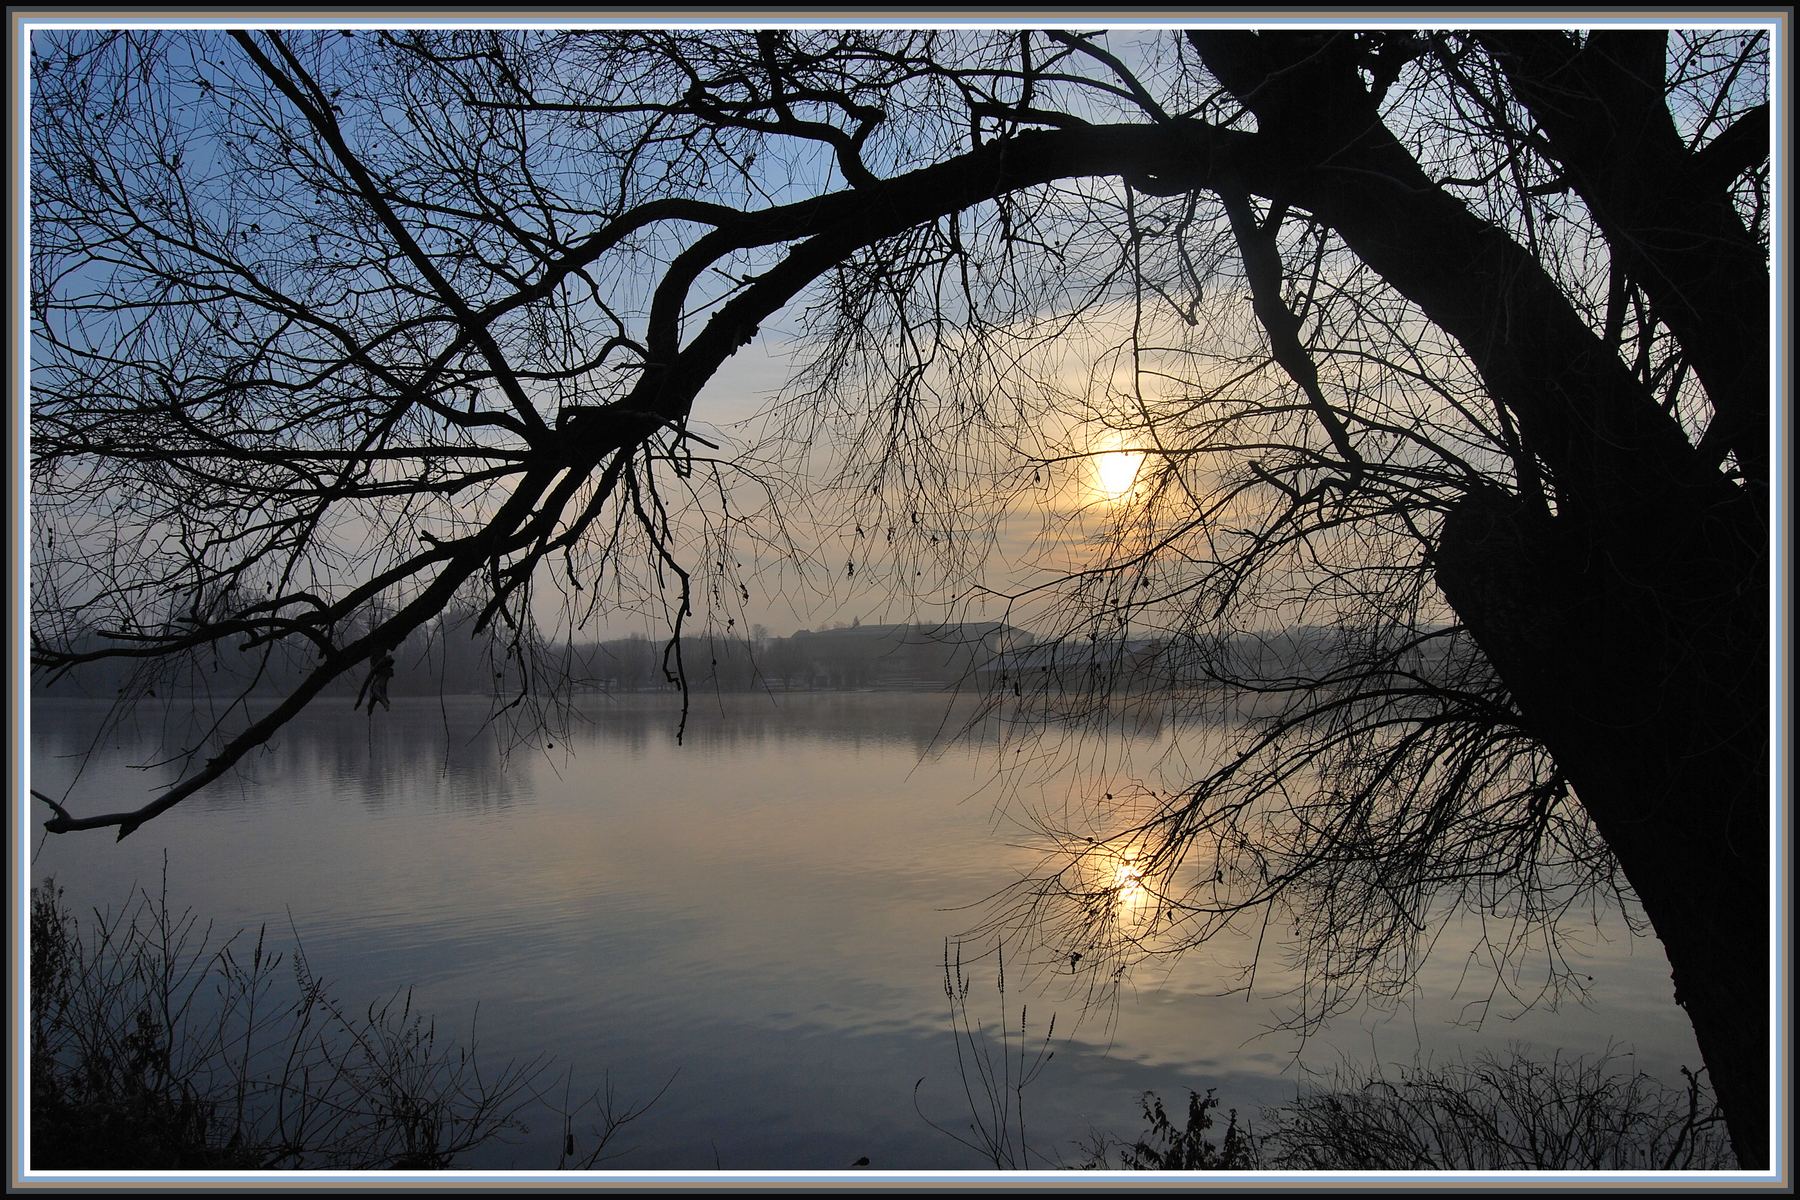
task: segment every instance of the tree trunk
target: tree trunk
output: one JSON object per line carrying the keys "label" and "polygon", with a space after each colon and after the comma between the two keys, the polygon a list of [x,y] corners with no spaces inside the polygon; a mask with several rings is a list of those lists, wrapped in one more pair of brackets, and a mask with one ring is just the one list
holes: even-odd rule
{"label": "tree trunk", "polygon": [[1440,586],[1510,690],[1531,731],[1549,748],[1630,881],[1670,959],[1676,1001],[1686,1008],[1741,1165],[1768,1165],[1769,1012],[1767,650],[1766,556],[1729,528],[1731,513],[1696,522],[1686,531],[1657,530],[1638,546],[1598,546],[1568,518],[1550,518],[1498,492],[1473,495],[1447,519],[1435,564]]}
{"label": "tree trunk", "polygon": [[[1192,31],[1191,40],[1217,76],[1256,116],[1265,172],[1245,182],[1263,194],[1307,208],[1331,225],[1358,255],[1463,345],[1494,398],[1518,419],[1519,456],[1546,466],[1555,496],[1473,491],[1447,517],[1434,560],[1439,585],[1511,692],[1527,727],[1551,752],[1631,882],[1671,961],[1677,1001],[1686,1007],[1742,1166],[1768,1163],[1768,529],[1765,491],[1729,482],[1583,320],[1535,258],[1435,184],[1387,128],[1360,76],[1356,45],[1344,34]],[[1756,407],[1733,392],[1714,398],[1734,447],[1753,445]],[[1634,261],[1686,279],[1700,270],[1680,241],[1642,248]],[[1681,215],[1616,202],[1619,228]],[[1581,180],[1614,199],[1600,163]],[[1707,352],[1714,380],[1724,380],[1730,354]]]}
{"label": "tree trunk", "polygon": [[1732,449],[1746,478],[1765,487],[1769,481],[1769,336],[1767,256],[1732,205],[1728,186],[1734,173],[1767,158],[1767,133],[1748,135],[1742,157],[1718,170],[1704,155],[1690,152],[1675,128],[1663,87],[1668,35],[1662,30],[1598,31],[1581,43],[1563,31],[1508,31],[1484,33],[1483,41],[1497,53],[1517,93],[1546,132],[1574,187],[1602,229],[1617,265],[1644,289],[1659,317],[1677,337],[1717,412],[1705,438],[1720,451]]}

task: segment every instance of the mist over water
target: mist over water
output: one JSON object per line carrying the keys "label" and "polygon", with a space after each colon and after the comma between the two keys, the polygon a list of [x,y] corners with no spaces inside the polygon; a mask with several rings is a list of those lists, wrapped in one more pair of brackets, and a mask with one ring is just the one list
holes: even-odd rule
{"label": "mist over water", "polygon": [[[1102,779],[1203,752],[1216,731],[1160,720],[1147,708],[1115,723],[1107,754],[1036,762],[1005,776],[998,728],[978,723],[960,740],[968,713],[934,694],[698,695],[680,746],[677,704],[659,697],[588,698],[568,740],[489,726],[490,700],[396,698],[392,713],[314,706],[241,771],[117,843],[107,832],[46,838],[34,857],[33,881],[55,877],[77,915],[159,886],[166,854],[171,905],[192,908],[220,934],[267,925],[275,945],[300,937],[313,970],[354,1006],[415,986],[414,1008],[437,1014],[442,1034],[475,1038],[484,1060],[553,1054],[581,1093],[610,1083],[625,1104],[664,1096],[616,1141],[615,1169],[843,1169],[865,1155],[876,1169],[980,1169],[989,1165],[926,1122],[963,1131],[969,1120],[945,992],[945,944],[989,915],[984,901],[1039,865],[1041,839],[1025,816]],[[1302,1002],[1271,930],[1250,995],[1236,991],[1260,930],[1133,973],[1113,992],[1054,962],[1009,959],[1004,1013],[993,958],[974,942],[961,950],[971,1017],[1016,1054],[1021,1007],[1033,1051],[1055,1015],[1054,1056],[1025,1094],[1032,1147],[1072,1163],[1092,1131],[1137,1136],[1139,1092],[1216,1088],[1223,1102],[1251,1114],[1343,1061],[1412,1064],[1521,1043],[1543,1057],[1635,1050],[1637,1067],[1671,1085],[1700,1061],[1657,942],[1632,938],[1614,913],[1570,935],[1571,966],[1593,978],[1584,1002],[1531,1005],[1544,973],[1539,960],[1497,980],[1473,920],[1447,926],[1408,1002],[1364,1008],[1307,1040],[1270,1029]],[[123,805],[169,779],[166,770],[135,771],[179,720],[169,708],[144,706],[121,732],[95,742],[104,705],[43,699],[32,708],[32,787]],[[554,1166],[561,1127],[544,1118],[511,1144],[489,1147],[462,1166],[537,1169]]]}

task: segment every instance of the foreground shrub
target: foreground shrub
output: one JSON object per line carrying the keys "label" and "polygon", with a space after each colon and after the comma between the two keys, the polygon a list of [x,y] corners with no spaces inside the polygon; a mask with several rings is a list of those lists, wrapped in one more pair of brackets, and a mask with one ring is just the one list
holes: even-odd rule
{"label": "foreground shrub", "polygon": [[1536,1061],[1515,1050],[1505,1057],[1492,1053],[1441,1068],[1412,1070],[1390,1079],[1380,1072],[1344,1071],[1333,1086],[1264,1112],[1263,1154],[1285,1169],[1530,1170],[1647,1170],[1728,1169],[1736,1166],[1721,1117],[1701,1074],[1684,1071],[1686,1090],[1673,1090],[1607,1056]]}
{"label": "foreground shrub", "polygon": [[[141,892],[123,909],[78,922],[51,881],[31,893],[31,1165],[36,1169],[441,1169],[476,1147],[526,1131],[521,1113],[540,1096],[550,1066],[543,1056],[484,1073],[476,1058],[473,1028],[465,1046],[440,1038],[434,1020],[414,1011],[410,990],[358,1010],[343,1004],[313,971],[298,943],[286,955],[270,950],[264,930],[216,941],[190,910],[176,915],[162,895]],[[562,1166],[592,1167],[618,1129],[649,1107],[618,1108],[609,1090],[576,1109],[552,1110],[563,1123]],[[577,1146],[575,1121],[591,1109],[595,1121]]]}
{"label": "foreground shrub", "polygon": [[[1190,1090],[1185,1124],[1178,1128],[1170,1119],[1160,1097],[1146,1092],[1141,1100],[1147,1128],[1133,1145],[1118,1148],[1118,1167],[1128,1170],[1159,1171],[1221,1170],[1254,1170],[1261,1167],[1259,1144],[1246,1127],[1239,1126],[1237,1110],[1229,1111],[1226,1125],[1216,1145],[1208,1135],[1215,1125],[1214,1111],[1220,1104],[1212,1088],[1203,1097]],[[1088,1167],[1108,1166],[1104,1147]]]}
{"label": "foreground shrub", "polygon": [[1611,1057],[1535,1060],[1515,1049],[1507,1056],[1490,1053],[1443,1067],[1411,1069],[1391,1079],[1378,1068],[1343,1067],[1329,1085],[1262,1111],[1260,1132],[1240,1124],[1234,1109],[1216,1143],[1211,1139],[1218,1101],[1210,1089],[1204,1097],[1190,1091],[1185,1126],[1175,1125],[1158,1096],[1144,1094],[1145,1131],[1130,1145],[1103,1138],[1090,1147],[1082,1167],[1135,1170],[1412,1171],[1528,1171],[1715,1170],[1736,1167],[1723,1122],[1701,1075],[1684,1071],[1686,1090],[1673,1090]]}

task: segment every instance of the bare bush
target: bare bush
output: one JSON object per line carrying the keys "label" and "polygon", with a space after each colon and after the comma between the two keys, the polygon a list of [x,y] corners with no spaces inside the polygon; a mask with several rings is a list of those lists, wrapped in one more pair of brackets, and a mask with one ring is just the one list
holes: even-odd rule
{"label": "bare bush", "polygon": [[1292,1170],[1715,1170],[1735,1167],[1722,1119],[1700,1073],[1684,1071],[1686,1091],[1671,1090],[1614,1057],[1531,1059],[1516,1049],[1507,1056],[1491,1053],[1446,1066],[1417,1068],[1389,1077],[1379,1068],[1345,1069],[1326,1086],[1264,1111],[1261,1146],[1269,1161]]}
{"label": "bare bush", "polygon": [[[435,1020],[415,1010],[410,989],[360,1009],[347,1006],[313,970],[297,942],[285,955],[270,948],[265,931],[217,939],[191,910],[175,913],[163,893],[140,892],[129,906],[83,921],[68,911],[53,880],[33,890],[31,953],[31,1162],[36,1169],[443,1169],[468,1152],[525,1132],[524,1117],[553,1079],[547,1057],[483,1068],[472,1027],[465,1043],[439,1035]],[[622,1106],[609,1088],[571,1107],[566,1079],[561,1108],[549,1107],[565,1124],[560,1166],[591,1166],[602,1159],[614,1134],[649,1106]]]}

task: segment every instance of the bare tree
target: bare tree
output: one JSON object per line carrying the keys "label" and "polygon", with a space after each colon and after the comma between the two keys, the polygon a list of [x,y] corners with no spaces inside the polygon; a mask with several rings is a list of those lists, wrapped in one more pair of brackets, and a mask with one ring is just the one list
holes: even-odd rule
{"label": "bare tree", "polygon": [[[666,605],[674,677],[687,619],[750,600],[721,536],[740,529],[734,457],[695,429],[702,386],[778,315],[803,320],[818,352],[779,406],[791,445],[843,445],[845,569],[923,590],[968,583],[993,514],[1101,451],[1143,456],[1109,503],[1111,541],[1052,588],[1003,587],[1020,611],[1049,594],[1054,645],[1019,657],[997,694],[1112,690],[1123,671],[1196,704],[1265,697],[1248,739],[1183,782],[1090,800],[1057,867],[1019,898],[1060,954],[1182,947],[1243,916],[1293,915],[1331,1007],[1344,992],[1408,972],[1432,911],[1451,901],[1543,931],[1583,896],[1630,887],[1666,947],[1741,1162],[1768,1160],[1768,43],[1759,31],[1186,33],[1170,37],[911,31],[37,35],[33,46],[34,662],[55,674],[113,658],[152,664],[227,648],[299,664],[272,709],[230,705],[180,781],[139,809],[78,815],[60,799],[48,829],[135,828],[219,777],[339,678],[358,673],[461,597],[529,659],[538,589],[560,588],[573,619],[629,598]],[[1151,895],[1161,941],[1118,936],[1112,908],[1126,891]],[[1271,630],[1328,627],[1312,644]]]}

